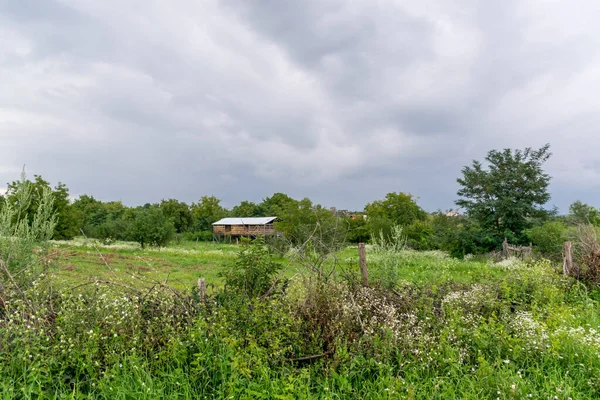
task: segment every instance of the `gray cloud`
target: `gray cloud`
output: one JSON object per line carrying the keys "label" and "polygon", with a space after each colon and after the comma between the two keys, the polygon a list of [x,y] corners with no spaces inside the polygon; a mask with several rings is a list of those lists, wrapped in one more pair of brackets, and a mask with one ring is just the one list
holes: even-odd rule
{"label": "gray cloud", "polygon": [[598,205],[600,180],[598,117],[595,95],[600,87],[600,61],[596,55],[600,37],[596,24],[600,8],[594,1],[541,3],[531,0],[494,3],[479,1],[338,0],[293,2],[246,0],[161,2],[72,0],[0,0],[0,183],[16,179],[22,165],[52,181],[64,181],[74,194],[90,193],[102,199],[121,199],[132,205],[174,196],[192,202],[204,194],[215,194],[231,206],[243,199],[258,201],[278,190],[342,208],[357,209],[390,191],[412,191],[429,210],[452,207],[460,168],[494,148],[553,145],[554,155],[547,167],[553,178],[553,202],[564,209],[576,198]]}

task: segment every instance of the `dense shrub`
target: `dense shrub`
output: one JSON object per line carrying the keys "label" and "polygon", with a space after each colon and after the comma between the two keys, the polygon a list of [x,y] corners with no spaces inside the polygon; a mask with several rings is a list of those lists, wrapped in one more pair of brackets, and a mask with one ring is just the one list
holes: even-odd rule
{"label": "dense shrub", "polygon": [[242,249],[239,253],[236,263],[226,268],[220,274],[224,279],[226,290],[252,298],[253,297],[263,296],[277,292],[276,286],[280,286],[284,283],[278,279],[277,275],[283,267],[280,263],[273,261],[269,248],[264,245],[264,241],[261,238],[254,241],[252,245]]}
{"label": "dense shrub", "polygon": [[151,207],[147,208],[141,208],[136,211],[134,219],[129,226],[128,237],[133,240],[139,243],[143,249],[146,245],[157,246],[164,246],[170,242],[175,236],[176,231],[172,221],[166,217],[158,207]]}
{"label": "dense shrub", "polygon": [[567,227],[565,223],[558,221],[548,221],[542,225],[531,228],[526,231],[526,234],[533,244],[535,249],[540,255],[556,259],[560,259],[564,242],[567,241]]}
{"label": "dense shrub", "polygon": [[193,241],[210,241],[214,240],[214,236],[212,231],[197,231],[193,232],[187,232],[182,235],[182,236],[184,240]]}

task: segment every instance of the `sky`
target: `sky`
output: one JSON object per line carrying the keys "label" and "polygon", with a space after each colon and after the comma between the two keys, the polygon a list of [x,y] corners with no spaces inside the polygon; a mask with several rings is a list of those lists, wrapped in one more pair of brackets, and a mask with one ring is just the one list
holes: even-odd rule
{"label": "sky", "polygon": [[125,204],[136,205],[171,198],[192,202],[204,195],[216,195],[229,208],[243,200],[260,201],[278,191],[340,209],[358,210],[389,192],[408,192],[417,197],[420,205],[430,211],[453,208],[462,167],[483,158],[490,149],[538,147],[550,142],[553,155],[544,167],[552,177],[550,203],[564,212],[577,199],[600,207],[600,26],[600,3],[596,0],[561,1],[557,0],[297,0],[0,0],[0,189],[18,177],[24,165],[29,176],[38,174],[53,183],[64,182],[73,196],[88,194],[102,200],[122,200]]}

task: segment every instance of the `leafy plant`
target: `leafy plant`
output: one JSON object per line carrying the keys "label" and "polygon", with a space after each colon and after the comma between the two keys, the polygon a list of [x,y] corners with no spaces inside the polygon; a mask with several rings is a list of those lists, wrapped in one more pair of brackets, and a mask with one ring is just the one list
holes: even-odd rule
{"label": "leafy plant", "polygon": [[0,211],[0,260],[5,268],[5,273],[18,280],[34,280],[36,275],[32,276],[33,268],[39,266],[38,261],[44,257],[47,249],[47,241],[51,238],[57,223],[56,214],[54,210],[54,199],[50,188],[44,187],[41,193],[37,198],[36,205],[32,207],[33,195],[33,185],[27,179],[24,171],[20,181],[13,183],[11,187],[11,201],[7,201]]}
{"label": "leafy plant", "polygon": [[227,289],[250,298],[268,295],[274,292],[277,286],[281,286],[283,282],[277,281],[277,275],[283,268],[282,264],[274,261],[267,246],[266,248],[263,238],[258,238],[250,245],[245,247],[239,252],[238,259],[235,263],[224,270],[220,275],[225,281],[225,285]]}
{"label": "leafy plant", "polygon": [[561,259],[563,245],[566,240],[567,242],[567,226],[563,222],[557,221],[547,221],[542,225],[531,228],[525,231],[526,236],[530,239],[534,246],[536,251],[542,255],[557,260]]}
{"label": "leafy plant", "polygon": [[146,208],[141,208],[136,211],[135,216],[130,226],[129,237],[139,243],[143,249],[146,245],[157,246],[164,246],[175,237],[175,228],[172,221],[166,217],[158,207],[150,207]]}

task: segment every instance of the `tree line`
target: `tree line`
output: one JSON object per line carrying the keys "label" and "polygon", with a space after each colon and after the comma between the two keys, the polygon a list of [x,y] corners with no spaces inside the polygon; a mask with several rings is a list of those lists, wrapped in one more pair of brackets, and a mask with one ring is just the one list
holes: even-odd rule
{"label": "tree line", "polygon": [[[80,235],[105,240],[132,240],[144,245],[162,246],[173,240],[213,240],[211,224],[225,217],[248,217],[277,216],[277,228],[291,245],[302,243],[316,233],[327,240],[334,238],[339,242],[369,241],[372,235],[389,235],[394,227],[401,226],[410,247],[420,250],[444,250],[456,256],[483,253],[500,248],[505,237],[514,244],[526,244],[532,241],[543,252],[556,252],[563,240],[568,237],[569,227],[584,223],[600,226],[600,214],[595,207],[578,201],[572,204],[567,215],[558,215],[557,210],[544,208],[550,198],[548,187],[551,177],[543,170],[543,165],[551,156],[549,144],[537,149],[489,151],[483,162],[476,160],[462,169],[456,203],[464,212],[448,215],[440,211],[430,213],[421,208],[413,195],[402,192],[390,192],[384,198],[367,204],[361,212],[341,213],[314,203],[308,198],[297,200],[283,193],[276,193],[258,203],[244,201],[230,209],[225,208],[216,196],[203,196],[196,202],[190,204],[176,199],[167,199],[157,203],[129,208],[120,201],[103,202],[85,194],[70,202],[68,187],[60,182],[54,187],[39,175],[27,183],[32,186],[32,199],[28,212],[32,218],[45,189],[52,192],[58,221],[53,234],[53,239],[69,239]],[[7,193],[0,197],[0,208],[7,204],[15,205],[19,200],[16,195],[20,181],[9,183]]]}

